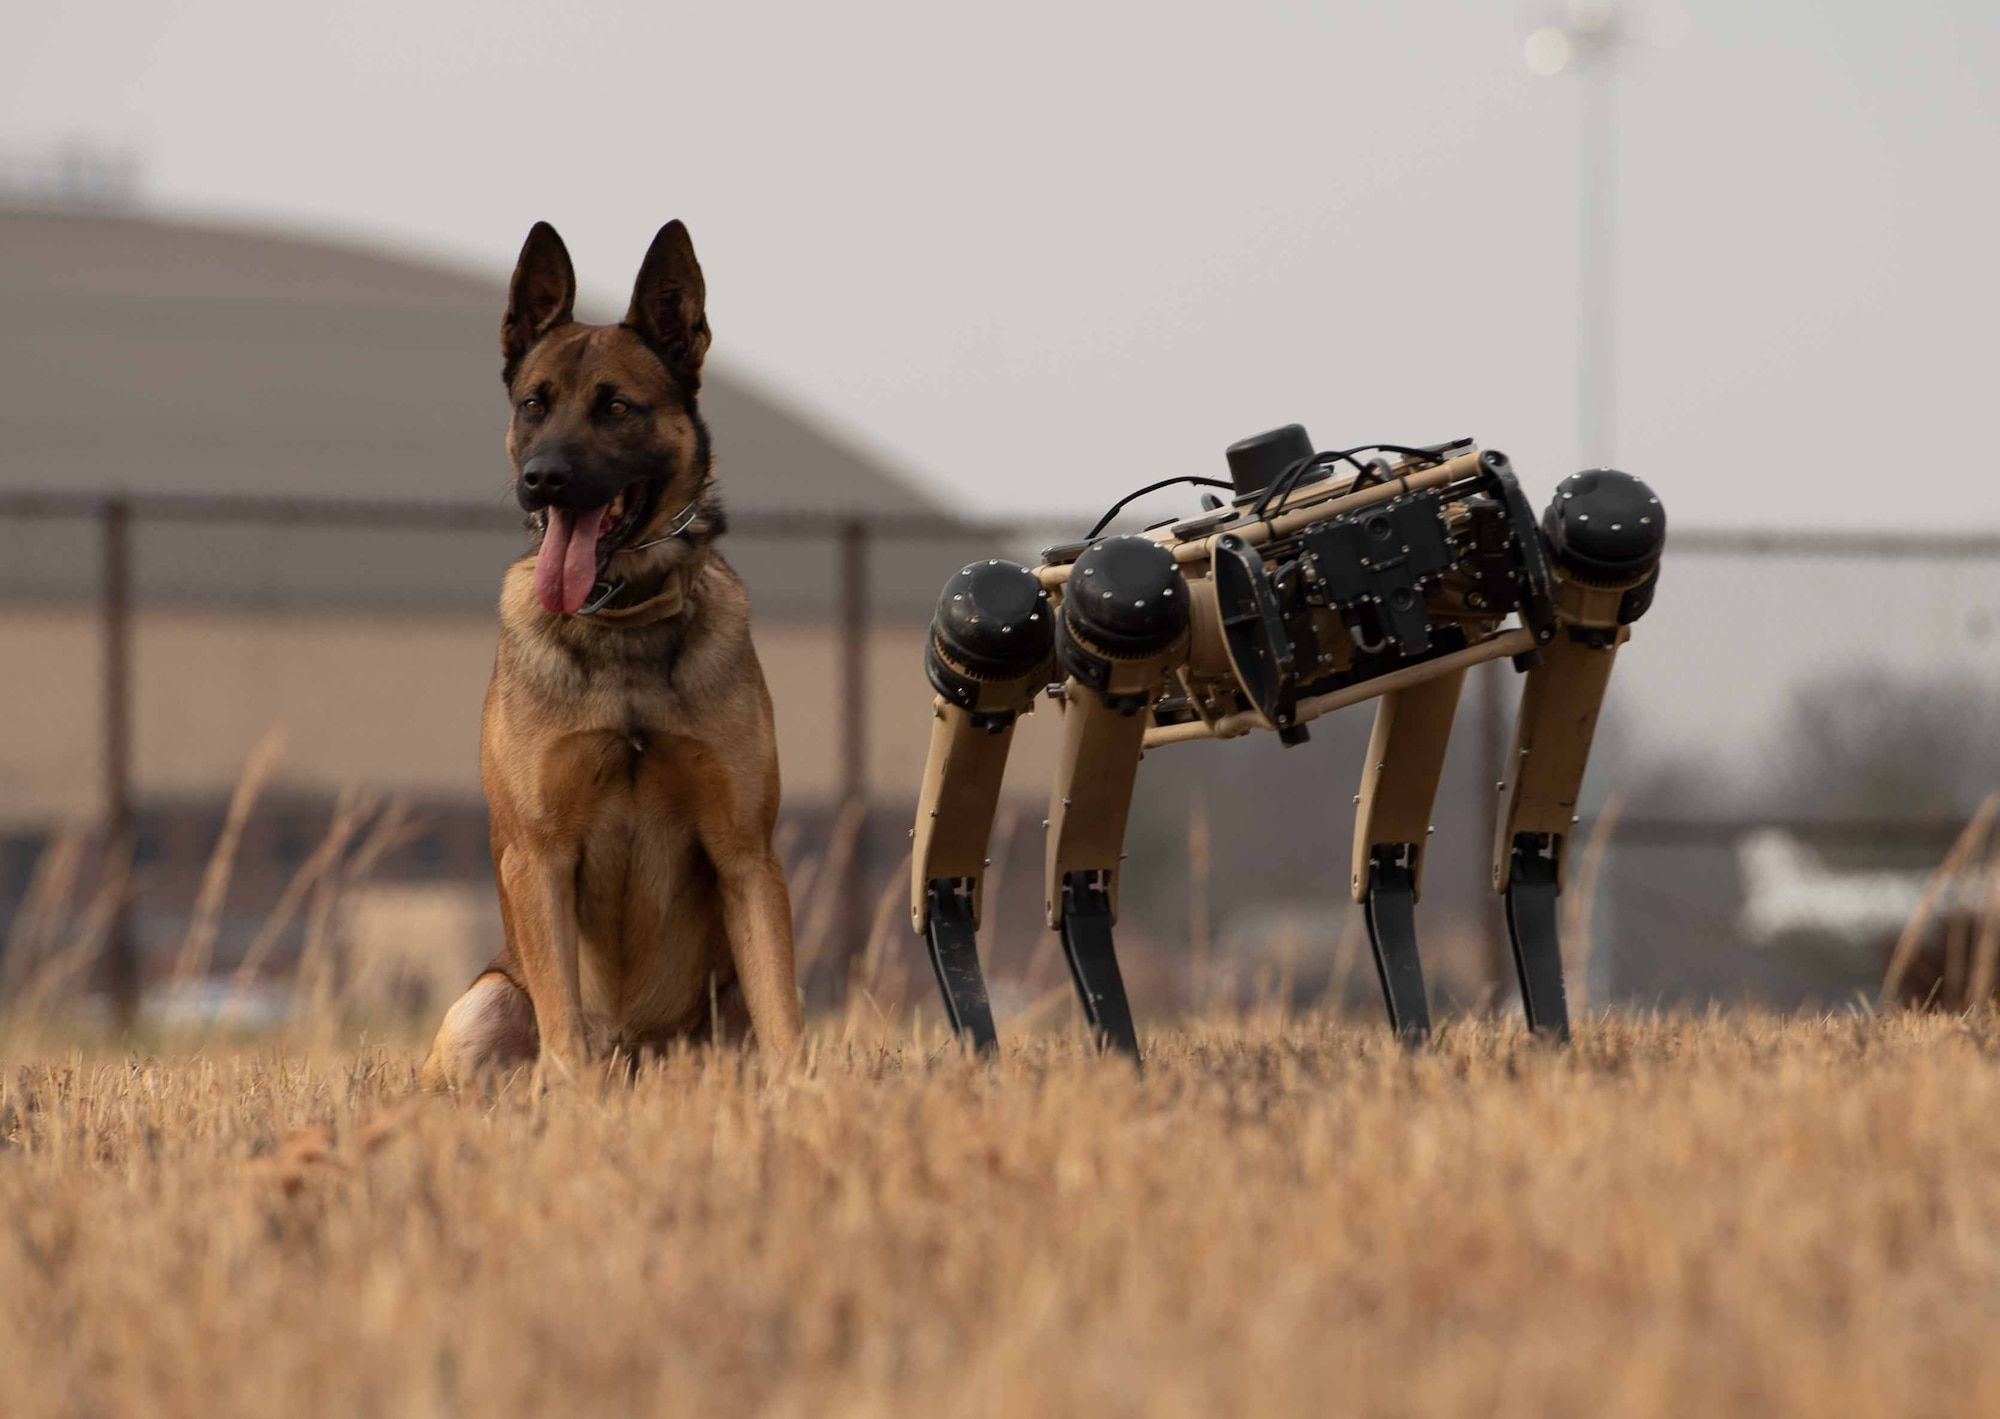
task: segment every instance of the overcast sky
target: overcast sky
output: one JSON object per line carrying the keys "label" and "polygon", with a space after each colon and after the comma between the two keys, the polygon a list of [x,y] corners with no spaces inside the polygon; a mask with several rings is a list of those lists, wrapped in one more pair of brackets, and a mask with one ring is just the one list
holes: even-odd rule
{"label": "overcast sky", "polygon": [[[1081,510],[1169,472],[1219,473],[1225,443],[1274,424],[1303,420],[1321,445],[1476,436],[1511,453],[1537,497],[1576,464],[1576,89],[1527,71],[1521,42],[1559,7],[1460,0],[1388,4],[669,5],[443,0],[67,0],[10,14],[0,143],[19,148],[78,133],[141,151],[150,201],[172,211],[330,230],[500,273],[538,217],[564,232],[589,292],[618,303],[653,230],[669,216],[687,219],[708,275],[717,357],[965,503],[992,511]],[[1631,50],[1620,88],[1618,463],[1653,480],[1680,524],[2000,526],[2000,491],[1983,442],[2000,375],[1998,6],[1987,0],[1742,0],[1691,4],[1680,44]]]}

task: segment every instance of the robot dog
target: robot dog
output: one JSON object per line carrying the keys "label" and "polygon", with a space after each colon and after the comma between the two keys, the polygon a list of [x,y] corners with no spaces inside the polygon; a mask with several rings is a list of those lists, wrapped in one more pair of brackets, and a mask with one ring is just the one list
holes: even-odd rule
{"label": "robot dog", "polygon": [[[1556,903],[1590,743],[1616,652],[1653,598],[1666,526],[1661,502],[1640,479],[1605,469],[1565,479],[1538,524],[1505,455],[1462,441],[1425,447],[1378,445],[1316,454],[1303,426],[1291,425],[1231,446],[1228,480],[1186,477],[1147,486],[1113,506],[1084,542],[1048,549],[1035,569],[996,559],[964,567],[944,586],[925,655],[936,711],[913,837],[912,920],[928,951],[953,1029],[982,1051],[996,1047],[995,1028],[975,945],[989,838],[1015,724],[1044,692],[1062,708],[1064,738],[1046,826],[1046,912],[1061,941],[1087,1019],[1104,1043],[1138,1057],[1138,1039],[1114,952],[1123,842],[1138,764],[1146,749],[1270,729],[1288,746],[1305,742],[1312,719],[1371,698],[1378,703],[1358,804],[1350,891],[1363,910],[1391,1026],[1409,1044],[1428,1037],[1429,1015],[1414,925],[1432,809],[1463,678],[1473,665],[1507,656],[1525,677],[1494,847],[1492,886],[1502,895],[1526,1018],[1534,1030],[1568,1037]],[[1204,513],[1128,536],[1097,536],[1127,501],[1176,482],[1228,488],[1230,501],[1204,494]]]}

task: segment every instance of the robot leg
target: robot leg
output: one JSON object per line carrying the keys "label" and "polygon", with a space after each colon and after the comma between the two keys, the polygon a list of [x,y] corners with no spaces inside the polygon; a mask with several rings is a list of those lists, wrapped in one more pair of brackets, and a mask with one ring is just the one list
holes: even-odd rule
{"label": "robot leg", "polygon": [[925,941],[952,1029],[983,1053],[997,1049],[997,1036],[976,945],[987,849],[1016,722],[1054,672],[1054,608],[1034,574],[1014,563],[993,560],[965,567],[945,585],[925,656],[927,673],[938,694],[912,846],[912,922]]}
{"label": "robot leg", "polygon": [[1556,908],[1566,844],[1571,832],[1589,747],[1616,650],[1616,640],[1600,649],[1562,634],[1541,651],[1541,664],[1528,673],[1508,763],[1510,768],[1495,849],[1494,886],[1505,895],[1506,915],[1524,1009],[1531,1028],[1567,1038],[1568,1024]]}
{"label": "robot leg", "polygon": [[1618,646],[1653,599],[1666,520],[1658,499],[1642,481],[1614,470],[1593,470],[1563,481],[1542,522],[1554,563],[1558,613],[1564,629],[1540,651],[1540,663],[1528,673],[1514,736],[1494,852],[1493,885],[1506,899],[1506,917],[1529,1027],[1566,1040],[1569,1028],[1556,910],[1564,859],[1594,732]]}
{"label": "robot leg", "polygon": [[1420,894],[1431,815],[1465,673],[1461,668],[1380,697],[1358,801],[1351,890],[1362,905],[1391,1026],[1407,1044],[1421,1043],[1430,1033],[1429,1013],[1414,924],[1414,906]]}
{"label": "robot leg", "polygon": [[1049,813],[1045,885],[1049,924],[1060,931],[1073,979],[1089,1023],[1105,1043],[1139,1059],[1137,1035],[1113,945],[1125,829],[1150,709],[1168,669],[1186,656],[1189,592],[1171,554],[1158,543],[1134,536],[1097,542],[1077,560],[1067,582],[1057,631],[1057,656],[1064,674],[1064,742]]}

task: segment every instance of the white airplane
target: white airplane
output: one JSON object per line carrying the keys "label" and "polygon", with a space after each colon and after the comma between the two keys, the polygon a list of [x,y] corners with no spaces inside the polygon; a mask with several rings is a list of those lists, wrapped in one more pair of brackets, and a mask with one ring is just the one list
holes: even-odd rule
{"label": "white airplane", "polygon": [[[1817,854],[1782,829],[1766,828],[1746,834],[1739,840],[1737,854],[1745,895],[1738,923],[1745,940],[1761,950],[1787,938],[1807,937],[1836,942],[1858,952],[1893,942],[1913,914],[1931,874],[1929,870],[1888,869],[1830,870]],[[1947,887],[1936,908],[1940,916],[1972,906],[1970,886],[1962,881]]]}

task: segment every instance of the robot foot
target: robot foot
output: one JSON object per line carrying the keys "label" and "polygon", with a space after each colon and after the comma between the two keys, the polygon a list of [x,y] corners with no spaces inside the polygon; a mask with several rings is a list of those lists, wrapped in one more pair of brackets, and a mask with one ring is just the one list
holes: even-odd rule
{"label": "robot foot", "polygon": [[1366,923],[1392,1029],[1408,1048],[1425,1044],[1430,1034],[1429,1012],[1414,923],[1415,885],[1409,866],[1377,857],[1370,865],[1369,889],[1363,904]]}
{"label": "robot foot", "polygon": [[997,1034],[977,952],[975,925],[969,901],[948,882],[940,880],[931,882],[927,934],[929,955],[952,1029],[983,1055],[997,1052]]}
{"label": "robot foot", "polygon": [[1558,931],[1556,862],[1538,850],[1517,841],[1512,853],[1511,875],[1505,897],[1505,913],[1527,1022],[1532,1030],[1566,1042],[1570,1035]]}
{"label": "robot foot", "polygon": [[1103,1043],[1130,1056],[1136,1064],[1141,1058],[1132,1015],[1114,950],[1110,904],[1103,888],[1088,872],[1074,872],[1065,880],[1061,933],[1066,957],[1087,1019]]}

